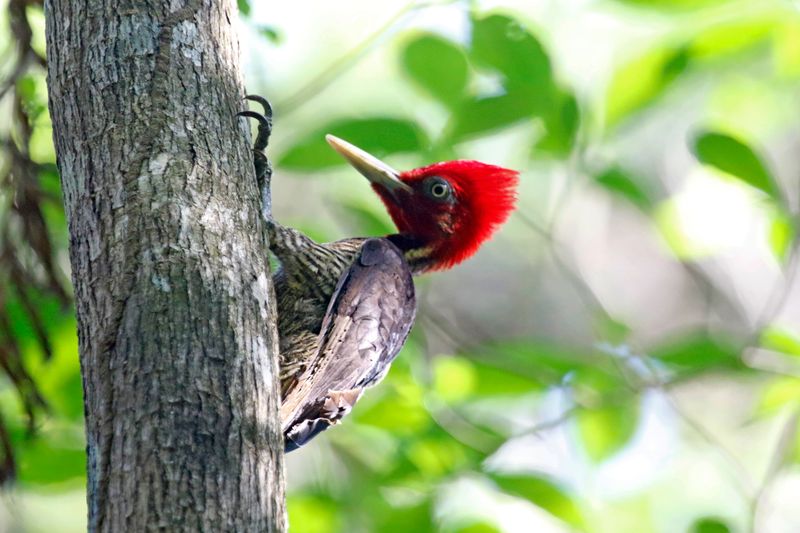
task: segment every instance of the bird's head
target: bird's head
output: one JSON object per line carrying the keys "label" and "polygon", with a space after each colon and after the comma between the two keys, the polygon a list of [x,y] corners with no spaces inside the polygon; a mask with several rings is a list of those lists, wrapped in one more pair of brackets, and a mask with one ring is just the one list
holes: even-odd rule
{"label": "bird's head", "polygon": [[328,134],[326,141],[357,170],[368,179],[384,203],[399,232],[395,240],[405,252],[410,264],[417,272],[447,269],[472,256],[478,249],[508,217],[515,205],[518,173],[512,170],[475,161],[465,160],[443,162],[400,173],[368,153],[337,137]]}

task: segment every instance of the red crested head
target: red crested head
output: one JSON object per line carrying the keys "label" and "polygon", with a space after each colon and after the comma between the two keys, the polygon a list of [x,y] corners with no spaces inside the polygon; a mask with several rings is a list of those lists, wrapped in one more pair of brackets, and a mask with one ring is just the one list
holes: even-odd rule
{"label": "red crested head", "polygon": [[399,240],[413,269],[417,272],[447,269],[472,256],[479,248],[506,220],[515,207],[518,172],[504,168],[475,161],[465,160],[443,162],[400,173],[352,145],[332,136],[328,136],[329,143],[347,159],[360,172],[372,182],[372,186],[384,203],[399,231]]}

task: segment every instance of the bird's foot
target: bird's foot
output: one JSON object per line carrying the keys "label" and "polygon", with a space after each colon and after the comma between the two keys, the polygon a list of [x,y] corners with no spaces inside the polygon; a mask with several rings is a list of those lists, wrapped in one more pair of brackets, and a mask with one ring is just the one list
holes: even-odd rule
{"label": "bird's foot", "polygon": [[271,200],[269,191],[272,172],[271,164],[265,153],[272,130],[272,118],[273,114],[271,105],[266,98],[256,95],[248,95],[244,98],[255,102],[261,105],[263,109],[263,113],[248,110],[237,113],[236,116],[240,116],[254,119],[258,122],[258,126],[256,139],[253,145],[253,155],[257,184],[261,192],[264,212],[265,216],[269,217],[271,213]]}

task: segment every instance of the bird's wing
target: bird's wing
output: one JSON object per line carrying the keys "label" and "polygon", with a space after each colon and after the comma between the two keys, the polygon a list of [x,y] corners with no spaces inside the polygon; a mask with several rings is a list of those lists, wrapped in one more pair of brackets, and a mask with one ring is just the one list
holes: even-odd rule
{"label": "bird's wing", "polygon": [[301,446],[318,433],[339,421],[350,409],[360,396],[364,388],[380,381],[406,340],[417,312],[414,289],[410,270],[400,250],[385,238],[373,238],[364,242],[352,266],[342,275],[331,299],[320,331],[318,351],[296,387],[286,397],[281,407],[282,426],[287,452]]}

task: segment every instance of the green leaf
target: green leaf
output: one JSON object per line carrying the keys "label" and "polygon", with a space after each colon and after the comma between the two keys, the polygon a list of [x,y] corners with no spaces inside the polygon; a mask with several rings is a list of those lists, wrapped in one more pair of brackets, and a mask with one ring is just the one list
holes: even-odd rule
{"label": "green leaf", "polygon": [[762,331],[760,338],[760,344],[762,348],[782,353],[791,356],[800,357],[800,336],[793,332],[778,327],[773,325],[766,328]]}
{"label": "green leaf", "polygon": [[725,522],[718,518],[712,517],[705,517],[696,521],[691,527],[690,532],[693,533],[728,533],[732,530]]}
{"label": "green leaf", "polygon": [[800,379],[793,377],[781,377],[772,380],[763,390],[760,396],[757,412],[757,416],[761,417],[774,415],[778,411],[790,404],[796,405],[800,405]]}
{"label": "green leaf", "polygon": [[374,400],[377,391],[364,398],[350,416],[354,421],[391,431],[396,435],[406,435],[419,434],[431,424],[430,416],[423,403],[423,392],[420,385],[408,374],[398,374],[394,367],[380,389],[381,394],[378,400]]}
{"label": "green leaf", "polygon": [[629,336],[631,332],[631,328],[626,324],[610,316],[607,313],[603,312],[595,315],[592,322],[595,338],[616,345],[623,343]]}
{"label": "green leaf", "polygon": [[583,520],[578,506],[567,492],[552,481],[545,478],[531,475],[509,474],[501,474],[493,473],[490,477],[498,486],[503,491],[527,500],[567,523],[577,527],[583,526]]}
{"label": "green leaf", "polygon": [[608,458],[620,450],[628,442],[635,432],[638,422],[639,409],[635,398],[631,397],[616,405],[606,406],[595,409],[583,409],[578,412],[576,420],[581,440],[588,455],[592,460],[599,462]]}
{"label": "green leaf", "polygon": [[736,0],[616,0],[619,2],[633,5],[645,8],[649,8],[663,10],[694,10],[712,6],[731,2]]}
{"label": "green leaf", "polygon": [[475,372],[475,383],[471,394],[476,397],[513,396],[528,394],[542,390],[544,386],[542,382],[531,377],[495,366],[489,364],[473,361]]}
{"label": "green leaf", "polygon": [[543,390],[544,386],[540,381],[526,376],[518,372],[508,370],[482,362],[468,359],[464,357],[439,357],[434,361],[433,376],[434,389],[441,398],[450,402],[456,402],[478,398],[508,396],[517,396]]}
{"label": "green leaf", "polygon": [[542,152],[558,156],[568,155],[572,151],[580,123],[580,111],[575,96],[562,90],[555,90],[552,97],[552,103],[546,106],[542,116],[546,129],[545,135],[537,141],[534,149],[538,152]]}
{"label": "green leaf", "polygon": [[449,128],[449,136],[454,142],[516,123],[527,118],[531,118],[538,109],[537,101],[526,91],[517,91],[494,96],[472,98],[466,101],[456,110]]}
{"label": "green leaf", "polygon": [[453,533],[501,533],[501,530],[495,526],[489,523],[485,522],[475,522],[470,524],[462,526],[454,530],[453,529]]}
{"label": "green leaf", "polygon": [[249,0],[237,0],[238,9],[242,15],[246,17],[250,15],[251,9],[251,5]]}
{"label": "green leaf", "polygon": [[454,43],[441,37],[431,34],[424,34],[408,42],[402,52],[402,65],[413,81],[446,106],[451,108],[456,107],[462,99],[468,83],[469,73],[466,57],[461,48]]}
{"label": "green leaf", "polygon": [[692,58],[699,60],[716,60],[750,50],[755,46],[766,41],[776,29],[779,20],[772,16],[768,18],[754,19],[749,17],[743,21],[736,21],[726,24],[716,24],[703,31],[693,39],[689,45]]}
{"label": "green leaf", "polygon": [[382,533],[430,532],[435,531],[433,524],[433,510],[430,500],[426,500],[417,505],[405,507],[393,507],[375,515],[375,527],[370,530]]}
{"label": "green leaf", "polygon": [[689,66],[691,57],[685,48],[657,48],[646,53],[621,67],[613,76],[608,88],[605,101],[605,110],[606,121],[609,127],[615,126],[624,119],[655,101]]}
{"label": "green leaf", "polygon": [[310,134],[292,147],[279,158],[279,165],[289,169],[306,171],[328,168],[346,164],[345,160],[329,146],[325,140],[325,135],[330,133],[350,142],[378,157],[383,157],[394,153],[418,151],[428,146],[428,141],[423,131],[413,122],[399,118],[378,117],[374,118],[358,119],[336,121]]}
{"label": "green leaf", "polygon": [[464,451],[461,444],[449,436],[445,438],[426,438],[413,441],[405,450],[408,457],[420,473],[429,479],[437,479],[451,473],[466,462]]}
{"label": "green leaf", "polygon": [[341,530],[341,520],[339,511],[335,502],[325,497],[309,494],[300,494],[294,495],[290,494],[287,498],[287,507],[289,522],[293,533],[333,533]]}
{"label": "green leaf", "polygon": [[493,69],[503,74],[506,79],[542,90],[547,90],[552,84],[552,75],[549,57],[537,38],[512,17],[496,14],[483,17],[473,18],[472,39],[470,51],[472,60],[478,65]]}
{"label": "green leaf", "polygon": [[721,132],[701,132],[693,141],[693,151],[699,161],[737,178],[751,186],[761,190],[777,200],[779,193],[774,180],[763,161],[754,150],[742,142]]}
{"label": "green leaf", "polygon": [[281,33],[276,27],[267,25],[262,25],[257,28],[258,33],[265,38],[270,42],[274,44],[278,44],[282,41],[283,37]]}
{"label": "green leaf", "polygon": [[[527,380],[527,384],[520,384],[529,391],[537,384],[541,386],[561,383],[566,375],[574,372],[578,369],[589,367],[596,368],[599,364],[597,354],[593,349],[553,344],[545,341],[531,340],[530,341],[489,343],[475,350],[469,357],[474,360],[485,361],[488,367],[523,377]],[[479,374],[479,388],[480,378],[481,370]]]}
{"label": "green leaf", "polygon": [[779,263],[785,264],[789,258],[789,252],[794,241],[797,237],[795,228],[792,219],[785,213],[781,210],[777,210],[770,221],[768,231],[768,243],[774,256]]}
{"label": "green leaf", "polygon": [[699,333],[693,333],[655,348],[650,352],[652,356],[661,360],[666,363],[679,367],[691,373],[713,370],[741,370],[747,368],[740,358],[741,352],[738,345],[733,340],[721,337],[712,337],[703,331]]}
{"label": "green leaf", "polygon": [[595,177],[595,182],[617,196],[629,202],[643,211],[648,212],[653,206],[653,201],[648,191],[638,183],[639,180],[635,179],[628,173],[624,170],[618,167],[611,167]]}
{"label": "green leaf", "polygon": [[475,389],[478,379],[477,371],[473,363],[463,358],[449,357],[439,357],[434,361],[433,370],[433,388],[440,397],[449,402],[455,402],[468,399]]}
{"label": "green leaf", "polygon": [[55,431],[48,432],[29,440],[17,444],[16,448],[19,452],[18,465],[18,479],[21,484],[42,485],[84,479],[86,468],[86,458],[80,429],[74,428],[73,430]]}
{"label": "green leaf", "polygon": [[800,19],[796,18],[790,18],[784,22],[774,36],[773,58],[777,74],[781,77],[790,79],[800,77]]}
{"label": "green leaf", "polygon": [[19,78],[17,82],[16,89],[18,94],[23,100],[28,101],[34,100],[36,98],[37,88],[37,79],[32,75],[28,74]]}

